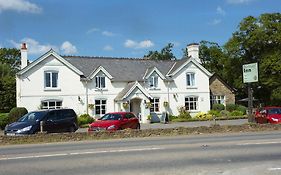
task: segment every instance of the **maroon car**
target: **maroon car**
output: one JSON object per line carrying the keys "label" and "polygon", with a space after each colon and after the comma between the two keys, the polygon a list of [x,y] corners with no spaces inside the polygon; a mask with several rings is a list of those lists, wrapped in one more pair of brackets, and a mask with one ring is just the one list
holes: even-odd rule
{"label": "maroon car", "polygon": [[256,112],[255,117],[255,118],[258,124],[259,123],[270,123],[274,124],[281,123],[281,107],[271,106],[273,107],[264,107]]}
{"label": "maroon car", "polygon": [[89,125],[88,131],[90,132],[93,131],[100,131],[104,130],[113,131],[120,130],[128,128],[135,129],[140,129],[140,124],[138,119],[133,113],[129,112],[111,112],[113,113],[108,113],[106,114],[96,121],[90,124]]}

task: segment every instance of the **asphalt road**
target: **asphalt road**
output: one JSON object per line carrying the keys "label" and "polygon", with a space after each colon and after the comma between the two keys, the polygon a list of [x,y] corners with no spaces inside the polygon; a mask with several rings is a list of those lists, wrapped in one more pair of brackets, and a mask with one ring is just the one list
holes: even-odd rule
{"label": "asphalt road", "polygon": [[281,145],[280,131],[274,132],[244,133],[229,134],[201,135],[170,137],[148,138],[131,139],[100,141],[95,141],[32,145],[0,146],[0,175],[26,174],[31,175],[45,174],[49,175],[58,174],[62,175],[119,174],[139,174],[143,175],[150,174],[157,174],[161,175],[170,174],[223,175],[264,175],[268,174],[277,175],[281,175]]}

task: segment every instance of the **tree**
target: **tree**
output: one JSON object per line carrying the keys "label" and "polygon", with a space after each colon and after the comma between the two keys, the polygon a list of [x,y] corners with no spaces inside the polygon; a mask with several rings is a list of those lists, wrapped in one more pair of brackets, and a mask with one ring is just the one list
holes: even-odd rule
{"label": "tree", "polygon": [[5,48],[1,48],[0,51],[0,111],[4,112],[8,112],[11,108],[15,107],[16,103],[16,82],[15,75],[18,70],[19,70],[20,62],[20,51],[14,48],[10,49]]}
{"label": "tree", "polygon": [[281,71],[281,63],[280,59],[281,51],[280,52],[281,44],[281,13],[273,13],[271,14],[263,14],[257,18],[250,16],[243,19],[239,26],[238,31],[234,32],[232,36],[229,40],[225,45],[226,52],[229,58],[228,64],[228,68],[231,68],[228,76],[232,77],[231,80],[234,85],[242,90],[246,88],[245,87],[242,82],[242,65],[249,63],[258,62],[259,66],[259,83],[254,84],[254,88],[255,96],[263,101],[267,104],[281,104],[277,101],[281,101],[280,95],[277,94],[280,92],[281,83],[280,79]]}
{"label": "tree", "polygon": [[156,60],[170,60],[175,59],[175,57],[172,52],[172,49],[174,45],[172,43],[168,43],[168,45],[163,48],[160,52],[156,51],[148,51],[150,52],[146,55],[143,56],[147,58],[149,59]]}

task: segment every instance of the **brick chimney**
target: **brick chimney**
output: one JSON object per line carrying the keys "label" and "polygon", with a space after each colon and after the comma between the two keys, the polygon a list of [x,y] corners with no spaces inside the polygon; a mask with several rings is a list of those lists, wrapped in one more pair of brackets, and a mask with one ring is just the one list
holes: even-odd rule
{"label": "brick chimney", "polygon": [[27,48],[26,43],[22,43],[21,46],[21,69],[22,69],[27,66]]}
{"label": "brick chimney", "polygon": [[199,44],[197,43],[192,43],[187,46],[188,56],[193,58],[198,62],[201,64],[201,61],[199,57]]}

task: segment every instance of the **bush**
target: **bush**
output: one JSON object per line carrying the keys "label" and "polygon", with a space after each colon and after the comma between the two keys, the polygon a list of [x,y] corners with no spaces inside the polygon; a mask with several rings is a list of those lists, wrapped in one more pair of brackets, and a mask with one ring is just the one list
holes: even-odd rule
{"label": "bush", "polygon": [[233,111],[229,114],[232,116],[243,116],[243,112],[236,110]]}
{"label": "bush", "polygon": [[9,124],[10,123],[17,121],[19,118],[28,113],[27,109],[23,107],[15,107],[13,108],[12,108],[8,115]]}
{"label": "bush", "polygon": [[212,107],[213,111],[214,110],[220,111],[225,110],[225,106],[222,104],[213,104]]}
{"label": "bush", "polygon": [[178,118],[183,119],[187,119],[187,120],[191,118],[191,116],[189,112],[187,112],[189,111],[185,109],[185,106],[180,106],[182,107],[178,107],[178,111],[179,113]]}
{"label": "bush", "polygon": [[8,113],[1,113],[0,116],[0,129],[3,130],[4,130],[5,126],[9,123]]}
{"label": "bush", "polygon": [[214,117],[220,117],[221,116],[220,111],[214,110],[210,110],[209,112],[208,110],[208,114],[212,115]]}
{"label": "bush", "polygon": [[80,126],[91,123],[95,121],[94,118],[93,118],[88,114],[83,114],[79,116],[78,119],[78,125]]}
{"label": "bush", "polygon": [[240,105],[238,105],[236,109],[237,110],[242,112],[244,116],[246,114],[247,108],[247,107]]}
{"label": "bush", "polygon": [[230,116],[230,112],[226,110],[222,110],[221,112],[220,110],[220,114],[222,117],[226,117]]}
{"label": "bush", "polygon": [[195,117],[196,119],[205,121],[206,120],[212,120],[213,118],[214,117],[210,114],[204,113],[205,112],[201,112],[197,113]]}
{"label": "bush", "polygon": [[226,110],[230,112],[231,112],[237,109],[237,105],[235,104],[227,104],[226,106]]}

